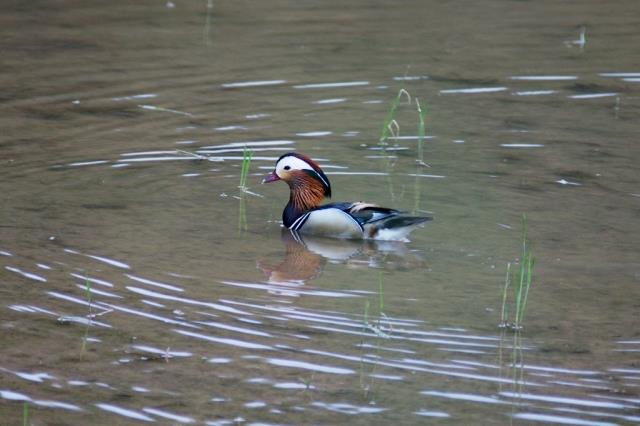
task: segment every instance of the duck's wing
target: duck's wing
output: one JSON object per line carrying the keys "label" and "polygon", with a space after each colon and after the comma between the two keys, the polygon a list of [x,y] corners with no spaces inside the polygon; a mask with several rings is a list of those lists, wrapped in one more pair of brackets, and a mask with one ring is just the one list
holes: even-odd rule
{"label": "duck's wing", "polygon": [[337,209],[351,216],[362,226],[376,222],[389,219],[393,217],[416,217],[414,216],[409,216],[405,213],[398,210],[378,206],[374,204],[362,202],[337,202],[325,204],[313,210]]}
{"label": "duck's wing", "polygon": [[351,203],[347,211],[347,212],[359,222],[362,226],[386,219],[401,214],[401,212],[397,210],[388,208],[380,207],[376,205],[362,202]]}
{"label": "duck's wing", "polygon": [[433,218],[426,216],[416,216],[393,209],[381,207],[371,204],[358,202],[356,203],[351,203],[345,211],[357,221],[362,227],[365,238],[388,240],[406,240],[406,236],[417,226]]}

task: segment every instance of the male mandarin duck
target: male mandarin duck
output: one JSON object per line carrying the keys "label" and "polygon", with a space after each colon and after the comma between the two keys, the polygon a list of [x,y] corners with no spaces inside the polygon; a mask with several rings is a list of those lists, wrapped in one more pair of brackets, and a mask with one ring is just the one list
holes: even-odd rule
{"label": "male mandarin duck", "polygon": [[370,239],[396,241],[407,241],[406,236],[419,225],[432,218],[424,216],[412,216],[394,209],[379,207],[373,204],[361,202],[344,202],[319,205],[325,197],[331,197],[331,188],[328,178],[317,163],[303,154],[292,152],[283,155],[277,160],[274,171],[264,178],[263,183],[267,183],[282,180],[290,186],[290,199],[283,212],[283,225],[293,232],[348,239]]}

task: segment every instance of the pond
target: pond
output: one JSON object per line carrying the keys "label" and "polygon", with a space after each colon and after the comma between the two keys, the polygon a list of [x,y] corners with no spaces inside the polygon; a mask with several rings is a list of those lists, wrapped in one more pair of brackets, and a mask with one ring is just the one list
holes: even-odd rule
{"label": "pond", "polygon": [[[278,424],[544,424],[640,424],[640,199],[639,148],[640,74],[636,1],[530,2],[491,0],[469,3],[408,0],[401,2],[191,1],[69,2],[7,2],[0,17],[3,33],[0,78],[0,193],[3,197],[0,218],[0,419],[6,424]],[[405,242],[355,241],[292,235],[280,225],[289,190],[283,183],[259,184],[283,153],[299,151],[317,160],[331,181],[334,201],[365,201],[434,217]],[[519,270],[525,240],[534,260],[521,331],[501,327],[503,306],[514,316],[516,278],[504,293],[507,269]],[[418,106],[426,113],[422,138]],[[244,189],[239,187],[244,163],[247,176]]]}

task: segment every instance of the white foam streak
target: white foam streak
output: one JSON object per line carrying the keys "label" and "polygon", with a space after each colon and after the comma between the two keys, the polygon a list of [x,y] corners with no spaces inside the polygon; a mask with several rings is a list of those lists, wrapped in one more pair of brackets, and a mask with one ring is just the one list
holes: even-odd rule
{"label": "white foam streak", "polygon": [[393,79],[395,81],[415,81],[423,79],[429,79],[429,77],[427,76],[394,76]]}
{"label": "white foam streak", "polygon": [[527,393],[519,393],[503,391],[499,393],[500,395],[512,398],[536,401],[542,401],[546,402],[564,404],[600,408],[618,409],[633,408],[633,406],[611,402],[606,402],[574,398],[554,396],[550,395],[539,395]]}
{"label": "white foam streak", "polygon": [[193,116],[193,114],[186,112],[172,109],[166,108],[150,105],[138,105],[138,107],[147,110],[162,112],[166,112],[191,117]]}
{"label": "white foam streak", "polygon": [[269,141],[246,141],[236,142],[219,145],[209,146],[205,146],[200,149],[212,149],[233,148],[252,147],[261,146],[270,146],[287,145],[291,145],[296,142],[289,140],[273,140]]}
{"label": "white foam streak", "polygon": [[330,131],[310,131],[312,132],[308,132],[296,133],[296,136],[303,137],[319,137],[328,136],[332,134],[332,132]]}
{"label": "white foam streak", "polygon": [[307,89],[328,88],[339,88],[359,86],[366,86],[371,83],[368,81],[353,81],[349,82],[324,83],[305,84],[292,86],[296,89]]}
{"label": "white foam streak", "polygon": [[431,135],[423,136],[412,135],[408,136],[391,136],[386,139],[393,140],[407,140],[434,139],[434,136],[429,136]]}
{"label": "white foam streak", "polygon": [[509,78],[512,80],[537,81],[561,81],[576,80],[579,78],[576,76],[572,76],[550,75],[546,76],[513,76]]}
{"label": "white foam streak", "polygon": [[36,311],[32,308],[28,306],[20,305],[9,305],[8,308],[15,311],[20,312],[24,312],[35,313]]}
{"label": "white foam streak", "polygon": [[577,370],[561,368],[542,366],[528,365],[512,365],[512,367],[521,368],[530,370],[559,373],[575,375],[586,375],[591,376],[600,374],[600,371],[590,370]]}
{"label": "white foam streak", "polygon": [[324,174],[329,175],[351,175],[370,176],[388,176],[388,173],[380,172],[327,172]]}
{"label": "white foam streak", "polygon": [[143,421],[154,422],[154,419],[139,412],[110,404],[102,403],[96,403],[95,405],[102,410],[110,412],[125,417]]}
{"label": "white foam streak", "polygon": [[600,73],[599,75],[603,77],[607,77],[624,78],[629,77],[627,78],[632,78],[636,77],[640,78],[640,72],[618,72],[614,73]]}
{"label": "white foam streak", "polygon": [[442,175],[424,174],[407,174],[407,176],[416,177],[423,177],[427,178],[442,179],[447,177]]}
{"label": "white foam streak", "polygon": [[46,293],[54,297],[72,302],[78,304],[86,306],[90,306],[91,304],[86,300],[81,299],[71,296],[52,291],[49,291]]}
{"label": "white foam streak", "polygon": [[179,152],[175,150],[165,150],[163,151],[147,151],[139,152],[123,153],[119,155],[122,157],[131,157],[142,156],[163,155],[169,155],[176,154]]}
{"label": "white foam streak", "polygon": [[114,310],[123,312],[138,316],[163,322],[168,324],[177,325],[198,329],[202,328],[199,326],[181,321],[179,321],[157,315],[152,314],[121,306],[101,302],[99,305],[101,306],[105,306]]}
{"label": "white foam streak", "polygon": [[451,392],[429,391],[422,391],[421,394],[429,396],[435,396],[458,400],[474,402],[493,404],[507,404],[508,402],[500,400],[494,397],[489,397],[481,395],[465,393]]}
{"label": "white foam streak", "polygon": [[12,401],[31,401],[31,398],[23,394],[8,390],[0,390],[0,398]]}
{"label": "white foam streak", "polygon": [[194,423],[194,419],[184,416],[179,415],[165,411],[153,408],[146,407],[142,409],[143,412],[171,420],[180,424],[187,424]]}
{"label": "white foam streak", "polygon": [[601,93],[585,94],[567,96],[570,98],[573,99],[592,99],[596,98],[611,97],[619,95],[617,94],[619,93],[612,92],[610,93]]}
{"label": "white foam streak", "polygon": [[[238,147],[238,148],[213,149],[201,149],[197,150],[197,154],[208,154],[206,155],[215,154],[223,154],[233,152],[243,152],[245,148],[243,146],[242,148]],[[278,151],[286,151],[291,149],[288,147],[281,147],[259,148],[255,148],[251,148],[252,153],[253,152]]]}
{"label": "white foam streak", "polygon": [[123,163],[138,163],[158,161],[187,161],[185,160],[193,161],[195,157],[189,156],[176,156],[172,157],[150,157],[134,158],[120,159],[116,162]]}
{"label": "white foam streak", "polygon": [[124,275],[131,279],[138,282],[161,288],[168,290],[179,292],[185,291],[181,288],[168,284],[159,282],[128,274]]}
{"label": "white foam streak", "polygon": [[[277,383],[273,384],[273,387],[278,389],[295,390],[303,390],[307,389],[307,385],[303,383],[297,382],[279,382],[281,383]],[[312,387],[314,386],[309,386]]]}
{"label": "white foam streak", "polygon": [[142,345],[134,345],[130,348],[144,352],[153,354],[166,356],[171,357],[189,357],[193,355],[191,352],[183,351],[174,351],[167,349],[166,350],[155,348],[150,346]]}
{"label": "white foam streak", "polygon": [[68,167],[79,167],[97,165],[109,163],[111,161],[105,160],[95,160],[97,161],[77,162],[67,164]]}
{"label": "white foam streak", "polygon": [[640,369],[636,368],[609,368],[608,371],[612,372],[621,373],[640,374]]}
{"label": "white foam streak", "polygon": [[443,368],[456,369],[468,370],[475,371],[476,369],[472,367],[468,366],[450,364],[436,363],[431,362],[418,359],[413,359],[405,358],[401,360],[396,360],[396,362],[401,362],[401,363],[418,365]]}
{"label": "white foam streak", "polygon": [[[513,379],[494,376],[440,370],[429,368],[425,368],[414,365],[408,365],[403,363],[384,361],[380,359],[369,359],[362,357],[358,357],[307,349],[303,352],[330,357],[334,357],[361,363],[366,363],[391,367],[412,371],[417,371],[439,375],[455,377],[481,381],[510,384],[514,383]],[[519,382],[531,386],[543,386],[534,382]],[[312,327],[315,328],[323,328],[321,327]]]}
{"label": "white foam streak", "polygon": [[215,328],[232,331],[240,333],[245,334],[264,337],[274,337],[268,333],[246,328],[227,325],[222,323],[213,322],[197,321],[196,323],[204,325]]}
{"label": "white foam streak", "polygon": [[345,327],[362,328],[363,326],[362,322],[349,321],[348,319],[342,320],[336,320],[321,318],[317,318],[309,317],[305,315],[295,314],[286,314],[285,317],[292,319],[299,319],[305,321],[309,321],[319,323],[324,323],[345,326]]}
{"label": "white foam streak", "polygon": [[72,411],[81,412],[85,410],[73,404],[56,401],[48,400],[35,400],[32,402],[36,405],[49,408],[57,408],[64,409]]}
{"label": "white foam streak", "polygon": [[5,269],[23,276],[23,277],[27,278],[31,280],[42,282],[47,282],[47,279],[41,276],[28,272],[26,272],[18,268],[13,267],[9,266],[5,266]]}
{"label": "white foam streak", "polygon": [[537,96],[548,95],[553,94],[557,92],[556,90],[539,90],[535,91],[523,91],[515,92],[514,95],[519,96]]}
{"label": "white foam streak", "polygon": [[19,372],[15,372],[15,375],[23,379],[33,382],[41,383],[46,379],[51,380],[56,378],[48,373],[31,373]]}
{"label": "white foam streak", "polygon": [[252,81],[238,82],[228,83],[222,84],[222,87],[227,89],[232,88],[240,88],[255,87],[268,86],[281,85],[286,83],[286,80],[264,80],[260,81]]}
{"label": "white foam streak", "polygon": [[86,281],[103,286],[111,288],[113,288],[113,284],[109,282],[99,279],[91,277],[81,275],[81,274],[74,273],[70,273],[70,275],[81,280]]}
{"label": "white foam streak", "polygon": [[347,375],[353,374],[356,372],[354,370],[338,367],[300,361],[291,360],[275,358],[270,358],[266,360],[269,364],[283,367],[296,368],[300,369],[332,374]]}
{"label": "white foam streak", "polygon": [[184,330],[174,329],[173,331],[179,334],[195,338],[212,342],[248,349],[269,350],[274,350],[274,348],[270,346],[231,338],[224,338],[207,335],[204,334],[186,331]]}
{"label": "white foam streak", "polygon": [[516,413],[513,417],[517,419],[558,424],[565,424],[581,426],[614,426],[617,424],[613,423],[596,421],[590,421],[577,418],[543,414],[531,413]]}
{"label": "white foam streak", "polygon": [[[112,293],[96,289],[92,288],[89,290],[91,294],[95,294],[111,298],[117,298],[122,299],[122,296],[117,295]],[[86,286],[82,284],[76,284],[77,287],[82,290],[84,291],[88,290]]]}
{"label": "white foam streak", "polygon": [[510,148],[535,148],[544,147],[544,145],[542,144],[528,143],[507,143],[505,144],[500,144],[501,147]]}
{"label": "white foam streak", "polygon": [[326,104],[335,104],[344,102],[348,99],[344,98],[333,98],[331,99],[324,99],[313,102],[315,104],[321,104],[319,105]]}
{"label": "white foam streak", "polygon": [[506,91],[508,87],[488,87],[486,88],[470,88],[456,89],[440,90],[440,94],[457,94],[455,93],[469,94],[490,93]]}
{"label": "white foam streak", "polygon": [[437,411],[421,410],[413,413],[416,414],[416,415],[426,417],[444,418],[448,418],[451,416],[447,413],[445,412]]}
{"label": "white foam streak", "polygon": [[345,403],[328,403],[317,401],[310,404],[314,406],[327,409],[327,410],[351,415],[364,414],[370,414],[379,413],[387,410],[387,408],[367,406],[356,406],[351,404]]}
{"label": "white foam streak", "polygon": [[123,269],[130,269],[130,267],[128,264],[101,256],[91,255],[85,255],[88,257],[101,262]]}
{"label": "white foam streak", "polygon": [[217,310],[234,314],[251,316],[251,313],[243,311],[227,306],[212,302],[206,302],[163,294],[159,293],[153,291],[135,287],[127,286],[126,289],[132,292],[146,296],[163,300],[169,300],[187,304],[208,307]]}
{"label": "white foam streak", "polygon": [[494,348],[498,346],[496,345],[479,343],[471,342],[463,342],[446,339],[426,338],[421,338],[411,337],[406,340],[442,345],[449,346],[467,346],[479,348]]}
{"label": "white foam streak", "polygon": [[259,289],[290,296],[309,295],[327,297],[343,298],[350,297],[361,297],[361,296],[352,294],[335,292],[323,290],[300,290],[297,288],[290,287],[255,283],[244,283],[229,281],[222,281],[222,283],[227,285],[246,288]]}
{"label": "white foam streak", "polygon": [[110,98],[115,101],[129,100],[144,99],[148,99],[157,97],[158,95],[150,93],[145,94],[132,95],[128,96]]}

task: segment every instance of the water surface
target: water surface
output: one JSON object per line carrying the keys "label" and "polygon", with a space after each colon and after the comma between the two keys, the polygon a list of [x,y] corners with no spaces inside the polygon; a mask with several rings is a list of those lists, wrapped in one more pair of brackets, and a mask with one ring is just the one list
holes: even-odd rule
{"label": "water surface", "polygon": [[[5,3],[2,15],[1,125],[0,316],[0,418],[14,425],[27,414],[34,424],[101,424],[157,422],[163,424],[413,424],[426,421],[460,424],[640,424],[639,245],[638,102],[640,67],[636,59],[637,26],[635,2],[485,2],[467,5],[414,1],[396,3],[344,2],[145,2],[102,5],[72,2]],[[280,215],[288,196],[285,184],[259,185],[280,155],[295,149],[316,158],[331,178],[335,200],[364,200],[435,216],[405,244],[295,238],[280,229]],[[522,333],[498,329],[506,264],[519,258],[524,213],[536,262]],[[411,94],[411,105],[404,98],[395,115],[401,132],[381,144],[378,137],[389,106],[402,87]],[[244,147],[253,151],[247,192],[238,188]],[[420,143],[415,98],[427,109],[427,137]]]}

